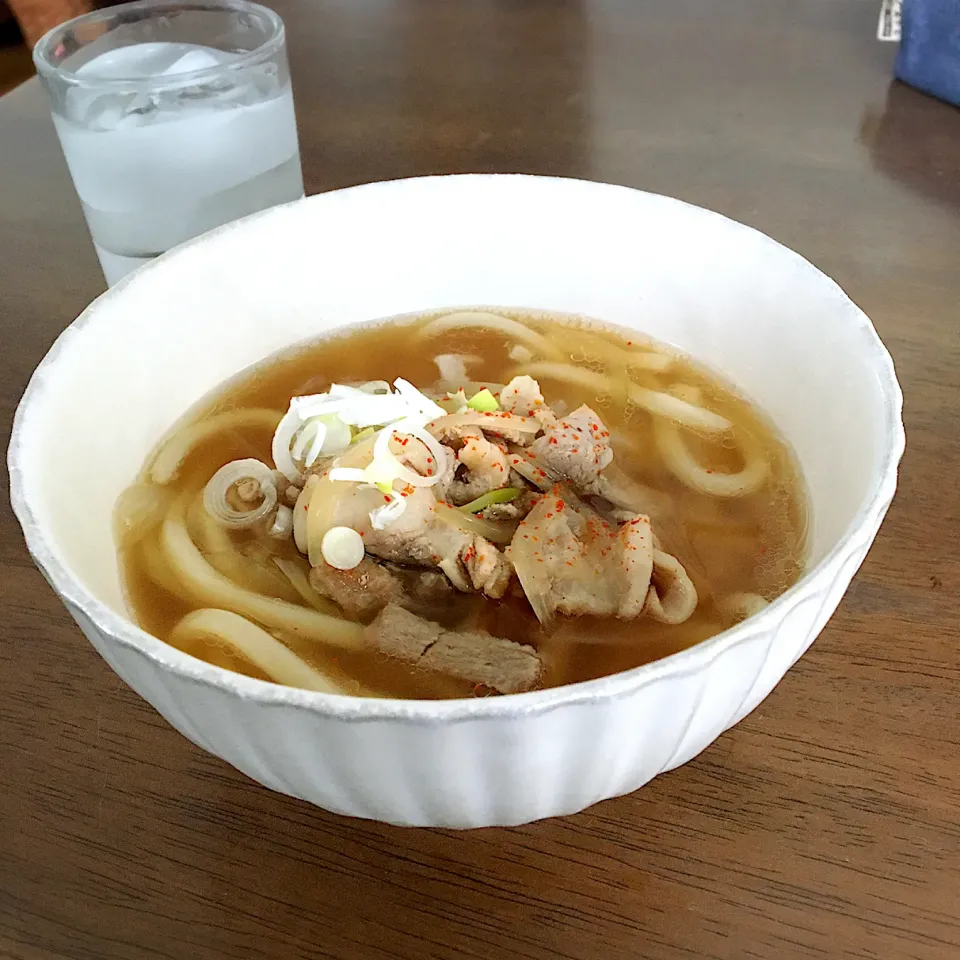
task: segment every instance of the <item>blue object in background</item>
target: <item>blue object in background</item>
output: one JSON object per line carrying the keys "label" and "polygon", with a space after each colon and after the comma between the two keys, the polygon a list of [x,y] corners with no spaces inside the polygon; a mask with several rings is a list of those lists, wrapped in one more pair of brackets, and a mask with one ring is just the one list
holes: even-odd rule
{"label": "blue object in background", "polygon": [[902,11],[902,26],[900,47],[894,68],[895,76],[906,83],[956,105],[960,106],[960,0],[904,0]]}

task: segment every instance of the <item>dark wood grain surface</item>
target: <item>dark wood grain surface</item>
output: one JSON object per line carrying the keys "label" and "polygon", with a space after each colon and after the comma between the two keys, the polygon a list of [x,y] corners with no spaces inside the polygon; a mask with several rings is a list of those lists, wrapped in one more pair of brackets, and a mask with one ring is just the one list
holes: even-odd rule
{"label": "dark wood grain surface", "polygon": [[[0,956],[17,960],[163,958],[521,958],[525,960],[819,958],[948,960],[960,956],[960,418],[960,112],[889,81],[894,50],[873,40],[878,5],[868,0],[352,0],[284,0],[277,5],[287,21],[308,193],[381,178],[454,171],[519,171],[616,181],[678,196],[751,224],[801,252],[838,280],[872,317],[894,356],[905,392],[908,445],[898,497],[863,569],[821,638],[758,710],[694,761],[639,791],[568,819],[473,833],[404,830],[343,819],[264,790],[181,738],[116,678],[85,641],[30,563],[9,509],[2,514],[0,709]],[[5,432],[27,377],[56,335],[102,287],[96,262],[35,80],[0,101],[0,398]]]}

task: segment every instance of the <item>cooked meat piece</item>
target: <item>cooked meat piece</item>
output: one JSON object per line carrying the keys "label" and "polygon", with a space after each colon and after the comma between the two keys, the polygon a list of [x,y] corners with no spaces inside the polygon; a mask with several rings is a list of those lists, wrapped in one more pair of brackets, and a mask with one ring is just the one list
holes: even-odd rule
{"label": "cooked meat piece", "polygon": [[[441,569],[457,588],[466,592],[482,591],[495,598],[502,596],[512,568],[494,545],[457,524],[459,515],[454,508],[439,505],[431,488],[417,487],[405,499],[406,508],[402,514],[382,529],[374,529],[370,521],[369,511],[383,503],[383,496],[379,491],[353,487],[337,500],[331,520],[332,524],[349,526],[363,535],[366,550],[371,556],[401,564]],[[492,568],[477,569],[467,561],[472,555],[482,555],[490,561]]]}
{"label": "cooked meat piece", "polygon": [[483,684],[502,693],[516,693],[531,689],[537,684],[542,669],[540,658],[533,648],[480,632],[449,631],[430,621],[420,618],[391,603],[365,631],[369,643],[384,653],[438,672],[476,684]]}
{"label": "cooked meat piece", "polygon": [[549,491],[557,482],[559,478],[549,473],[545,468],[545,463],[533,455],[530,450],[525,450],[514,448],[508,452],[508,462],[511,468],[511,475],[515,474],[542,491]]}
{"label": "cooked meat piece", "polygon": [[489,542],[479,536],[474,539],[474,544],[461,554],[460,560],[475,588],[481,590],[491,598],[498,599],[503,597],[512,577],[513,569],[508,560]]}
{"label": "cooked meat piece", "polygon": [[502,446],[488,440],[482,436],[472,436],[466,438],[463,446],[457,454],[457,461],[468,469],[473,477],[482,478],[490,484],[489,489],[498,489],[492,484],[505,485],[508,475],[505,450]]}
{"label": "cooked meat piece", "polygon": [[[615,539],[615,544],[606,558],[613,569],[613,578],[619,590],[617,617],[623,619],[634,619],[643,612],[653,589],[651,582],[657,552],[653,547],[654,539],[649,518],[638,514],[619,526]],[[695,608],[697,599],[694,591],[693,602]],[[692,608],[683,619],[687,619],[692,612]],[[681,570],[680,562],[674,561]]]}
{"label": "cooked meat piece", "polygon": [[427,429],[442,442],[460,439],[468,428],[479,428],[486,434],[499,437],[522,446],[529,444],[541,429],[540,423],[532,418],[516,416],[507,412],[493,412],[487,413],[470,410],[464,413],[453,414],[440,418],[427,425]]}
{"label": "cooked meat piece", "polygon": [[600,477],[602,469],[612,461],[613,454],[609,441],[609,432],[595,412],[590,408],[584,405],[565,417],[545,426],[544,433],[531,444],[530,451],[546,471],[559,479],[568,481],[583,495],[600,493]]}
{"label": "cooked meat piece", "polygon": [[292,508],[294,507],[302,489],[302,482],[292,483],[279,470],[274,470],[273,474],[276,486],[279,493],[279,499],[281,503]]}
{"label": "cooked meat piece", "polygon": [[403,595],[402,603],[409,609],[415,612],[420,608],[430,609],[446,604],[457,593],[448,578],[439,570],[417,568],[388,562],[378,564],[388,571],[399,582]]}
{"label": "cooked meat piece", "polygon": [[529,376],[523,375],[514,378],[501,390],[500,401],[501,407],[508,412],[527,417],[533,417],[545,425],[555,422],[557,416],[545,402],[538,382]]}
{"label": "cooked meat piece", "polygon": [[350,570],[341,570],[324,563],[311,568],[309,582],[318,593],[334,601],[351,618],[361,620],[369,619],[389,603],[393,602],[412,610],[433,608],[446,602],[454,592],[449,580],[439,571],[416,569],[393,564],[381,564],[366,556],[357,567]]}
{"label": "cooked meat piece", "polygon": [[389,603],[402,600],[404,595],[401,583],[395,576],[368,557],[364,558],[358,566],[350,570],[340,570],[325,563],[312,567],[309,576],[310,583],[316,591],[337,603],[349,618],[364,620],[375,614]]}
{"label": "cooked meat piece", "polygon": [[604,511],[622,522],[638,514],[650,515],[659,524],[670,512],[670,496],[652,489],[634,480],[614,463],[610,461],[596,476],[592,469],[586,471],[587,487],[583,487],[574,477],[565,476],[561,465],[551,461],[551,456],[538,451],[537,446],[546,436],[539,439],[533,447],[525,449],[513,448],[508,452],[508,462],[511,468],[511,472],[544,491],[550,490],[558,480],[565,479],[572,482],[578,494],[587,498],[597,496],[608,502],[614,509]]}
{"label": "cooked meat piece", "polygon": [[476,684],[482,684],[504,694],[525,692],[536,686],[542,670],[540,658],[533,648],[487,634],[474,632],[468,633],[444,631],[436,643],[428,649],[419,662],[423,667]]}
{"label": "cooked meat piece", "polygon": [[478,428],[467,428],[462,435],[463,445],[457,454],[457,465],[463,469],[464,477],[455,479],[449,485],[444,499],[456,505],[463,505],[493,490],[500,489],[508,484],[510,471],[507,465],[507,455],[503,446],[486,439]]}
{"label": "cooked meat piece", "polygon": [[317,459],[310,467],[305,470],[303,477],[304,484],[311,476],[323,477],[327,474],[338,458],[335,456],[325,456]]}
{"label": "cooked meat piece", "polygon": [[[559,486],[544,496],[519,527],[507,551],[530,603],[541,622],[548,622],[556,612],[572,615],[616,616],[618,612],[621,590],[607,557],[612,551],[615,526],[601,520],[593,511],[563,495]],[[649,583],[649,571],[641,587],[643,598]]]}
{"label": "cooked meat piece", "polygon": [[440,638],[443,629],[439,624],[423,619],[395,604],[388,604],[366,629],[365,634],[368,644],[386,654],[408,662],[417,662],[427,650]]}
{"label": "cooked meat piece", "polygon": [[446,556],[459,556],[460,552],[472,543],[472,536],[454,525],[444,522],[436,512],[437,501],[431,489],[426,487],[416,487],[405,496],[405,511],[381,530],[373,528],[369,516],[371,510],[382,505],[388,498],[377,491],[351,485],[337,502],[333,523],[351,527],[362,534],[368,553],[382,559],[418,566],[435,566]]}
{"label": "cooked meat piece", "polygon": [[485,519],[494,521],[515,520],[523,519],[533,508],[539,500],[539,494],[532,490],[528,489],[523,481],[511,472],[511,477],[508,486],[520,488],[523,492],[513,500],[505,503],[493,504],[483,510],[480,515]]}
{"label": "cooked meat piece", "polygon": [[446,447],[442,448],[445,456],[441,463],[435,465],[433,455],[428,447],[414,437],[394,436],[390,442],[390,449],[402,463],[422,476],[430,476],[439,474],[440,478],[433,488],[438,496],[443,500],[454,475],[455,459],[453,451]]}
{"label": "cooked meat piece", "polygon": [[559,486],[542,498],[522,523],[507,550],[528,599],[541,622],[548,622],[555,613],[632,619],[644,612],[665,622],[681,622],[689,617],[697,605],[696,591],[679,562],[666,553],[658,577],[653,579],[655,559],[661,552],[656,550],[648,518],[639,515],[620,525],[603,520],[594,510],[562,493]]}

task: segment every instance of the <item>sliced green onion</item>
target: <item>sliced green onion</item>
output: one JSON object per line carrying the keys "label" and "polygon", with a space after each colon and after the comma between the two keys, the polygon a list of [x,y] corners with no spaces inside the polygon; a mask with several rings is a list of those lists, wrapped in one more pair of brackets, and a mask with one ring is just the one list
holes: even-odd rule
{"label": "sliced green onion", "polygon": [[392,491],[392,483],[388,482],[378,482],[375,485],[382,493],[386,494],[390,494]]}
{"label": "sliced green onion", "polygon": [[467,403],[468,407],[479,412],[487,413],[497,411],[500,406],[498,402],[489,389],[484,388],[472,397]]}
{"label": "sliced green onion", "polygon": [[376,428],[372,426],[368,426],[354,435],[351,442],[353,444],[358,443],[372,436],[377,432]]}
{"label": "sliced green onion", "polygon": [[510,502],[518,497],[522,491],[518,488],[511,488],[507,487],[491,491],[460,507],[458,509],[465,513],[477,513],[483,510],[490,505]]}

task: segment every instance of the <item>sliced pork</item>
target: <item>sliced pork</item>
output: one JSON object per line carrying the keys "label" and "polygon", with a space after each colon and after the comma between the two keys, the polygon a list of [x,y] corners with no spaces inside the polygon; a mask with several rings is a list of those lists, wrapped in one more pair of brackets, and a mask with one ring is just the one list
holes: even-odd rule
{"label": "sliced pork", "polygon": [[445,630],[438,624],[415,615],[395,604],[389,604],[366,629],[365,636],[371,646],[390,656],[475,684],[482,684],[501,693],[517,693],[532,689],[539,680],[542,669],[540,657],[533,648],[485,633]]}
{"label": "sliced pork", "polygon": [[318,593],[334,601],[350,618],[366,621],[390,603],[396,603],[412,611],[429,610],[449,601],[454,589],[447,577],[440,571],[416,569],[399,565],[379,563],[366,556],[357,567],[347,570],[336,569],[325,562],[312,567],[308,580]]}
{"label": "sliced pork", "polygon": [[583,405],[568,415],[545,425],[543,434],[530,445],[529,452],[546,472],[556,479],[568,482],[582,495],[601,493],[600,479],[602,470],[613,460],[613,454],[609,441],[609,433],[600,418],[590,407]]}
{"label": "sliced pork", "polygon": [[[506,553],[538,618],[546,624],[557,614],[572,616],[586,615],[632,619],[644,613],[664,622],[681,622],[690,616],[697,603],[696,592],[679,561],[656,549],[648,517],[640,515],[620,524],[605,520],[595,511],[558,487],[544,496],[519,527]],[[655,574],[655,561],[659,560],[660,570]]]}

